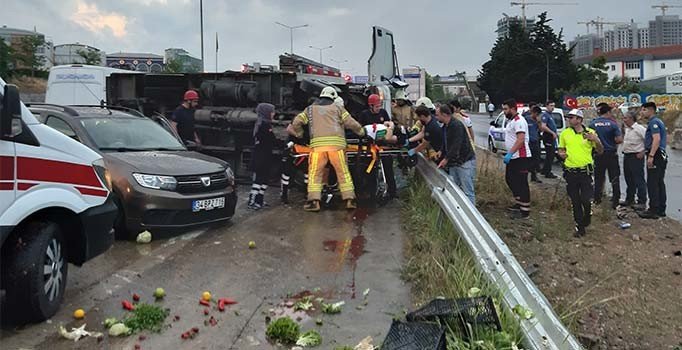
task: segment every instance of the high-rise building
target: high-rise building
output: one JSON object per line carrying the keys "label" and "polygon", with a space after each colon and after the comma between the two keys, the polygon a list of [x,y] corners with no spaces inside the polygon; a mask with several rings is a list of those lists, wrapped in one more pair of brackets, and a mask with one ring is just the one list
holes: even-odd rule
{"label": "high-rise building", "polygon": [[602,41],[597,34],[588,34],[584,35],[579,35],[572,41],[568,45],[573,48],[573,57],[576,58],[585,57],[593,55],[596,51],[601,50]]}
{"label": "high-rise building", "polygon": [[682,21],[678,15],[667,15],[665,16],[656,16],[655,21],[649,21],[649,44],[651,47],[672,45],[677,45],[682,44]]}
{"label": "high-rise building", "polygon": [[63,44],[54,46],[53,55],[53,59],[54,65],[82,64],[86,63],[85,57],[81,56],[81,52],[91,52],[99,55],[100,59],[95,65],[105,66],[106,60],[106,53],[94,47],[78,43],[73,44]]}
{"label": "high-rise building", "polygon": [[[496,32],[499,38],[505,37],[509,36],[510,31],[510,27],[515,24],[521,26],[523,25],[524,17],[515,16],[511,17],[506,15],[497,21],[497,28]],[[526,30],[530,30],[534,27],[535,17],[525,18],[525,26]]]}
{"label": "high-rise building", "polygon": [[649,28],[641,28],[639,29],[638,30],[638,35],[639,47],[641,48],[645,48],[650,47],[650,37],[649,32],[650,34]]}

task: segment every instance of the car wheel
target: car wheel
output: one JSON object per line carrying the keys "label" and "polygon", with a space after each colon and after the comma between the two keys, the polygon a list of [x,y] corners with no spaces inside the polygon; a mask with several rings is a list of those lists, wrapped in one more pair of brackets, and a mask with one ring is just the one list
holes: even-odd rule
{"label": "car wheel", "polygon": [[493,153],[497,153],[497,149],[495,148],[493,139],[489,137],[488,140],[488,150],[492,152]]}
{"label": "car wheel", "polygon": [[8,321],[22,324],[30,322],[40,322],[53,316],[58,310],[63,298],[68,273],[67,252],[64,239],[58,225],[52,222],[30,222],[21,229],[22,234],[14,236],[6,241],[2,249],[2,285],[7,286],[6,293],[6,298],[3,308],[3,315],[8,316]]}
{"label": "car wheel", "polygon": [[114,228],[115,239],[120,240],[131,240],[136,238],[132,236],[131,232],[128,228],[126,222],[126,218],[122,203],[118,196],[115,196],[114,201],[118,209],[118,213],[116,219],[115,219],[113,228]]}

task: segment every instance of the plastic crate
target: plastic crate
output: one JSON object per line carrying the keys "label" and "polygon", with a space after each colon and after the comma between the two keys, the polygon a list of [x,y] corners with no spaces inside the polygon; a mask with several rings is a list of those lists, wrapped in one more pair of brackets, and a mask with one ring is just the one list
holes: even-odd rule
{"label": "plastic crate", "polygon": [[500,320],[491,297],[477,297],[475,298],[447,299],[434,299],[430,303],[406,316],[407,321],[411,322],[420,321],[434,321],[452,325],[453,320],[457,324],[462,336],[466,337],[470,337],[468,324],[474,327],[479,326],[493,328],[498,331],[502,330]]}
{"label": "plastic crate", "polygon": [[381,347],[382,350],[446,350],[445,328],[433,323],[411,322],[403,322],[394,320],[384,341]]}

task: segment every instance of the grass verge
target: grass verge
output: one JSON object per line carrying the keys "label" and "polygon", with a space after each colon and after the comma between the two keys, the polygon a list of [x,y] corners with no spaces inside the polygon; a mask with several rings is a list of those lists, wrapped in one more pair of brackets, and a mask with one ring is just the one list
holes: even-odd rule
{"label": "grass verge", "polygon": [[502,332],[474,330],[474,336],[467,341],[462,340],[454,329],[448,329],[448,349],[513,349],[520,342],[522,337],[516,316],[500,307],[501,294],[478,269],[474,259],[465,243],[437,204],[430,196],[430,190],[421,179],[413,178],[408,190],[402,216],[407,229],[406,262],[403,272],[403,278],[412,283],[414,296],[419,306],[437,297],[456,298],[468,297],[473,288],[481,289],[480,295],[488,295],[493,297],[502,325]]}

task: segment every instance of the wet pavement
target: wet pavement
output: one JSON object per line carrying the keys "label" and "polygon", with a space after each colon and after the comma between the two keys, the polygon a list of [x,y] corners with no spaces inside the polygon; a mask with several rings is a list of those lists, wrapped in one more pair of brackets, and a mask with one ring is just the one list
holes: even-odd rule
{"label": "wet pavement", "polygon": [[[665,179],[667,192],[668,196],[667,201],[667,215],[682,222],[682,196],[678,195],[682,192],[682,150],[668,149],[669,161]],[[493,119],[487,114],[471,114],[475,137],[476,144],[487,149],[487,136],[490,125],[489,124]],[[623,176],[621,176],[621,192],[625,193],[626,186],[625,181]],[[562,173],[561,168],[555,164],[553,172],[558,175]],[[606,191],[610,194],[610,185],[607,184]],[[622,155],[621,157],[621,175],[622,173]],[[493,114],[496,117],[498,113]],[[543,181],[547,180],[542,178]]]}
{"label": "wet pavement", "polygon": [[[146,246],[128,242],[117,242],[111,250],[80,268],[70,266],[65,299],[58,314],[49,321],[16,329],[3,329],[0,345],[3,349],[133,349],[137,343],[144,349],[276,349],[265,338],[266,319],[288,315],[300,322],[302,331],[317,329],[323,337],[322,349],[340,345],[355,345],[367,336],[373,336],[376,345],[382,341],[394,316],[402,315],[409,306],[409,289],[400,278],[403,255],[403,238],[398,217],[399,203],[393,203],[375,210],[329,210],[318,213],[304,213],[298,203],[292,207],[275,205],[271,208],[256,212],[245,210],[243,189],[237,214],[232,222],[222,226],[191,232],[175,238],[156,240]],[[147,337],[141,342],[137,335],[123,338],[83,339],[75,343],[57,336],[59,324],[65,325],[68,329],[87,323],[87,330],[106,332],[101,323],[105,318],[125,316],[121,300],[131,300],[132,293],[140,294],[143,302],[154,303],[152,293],[158,287],[164,288],[168,296],[158,304],[171,310],[162,333],[141,332]],[[306,295],[324,298],[325,303],[346,301],[339,315],[321,315],[319,300],[314,302],[315,310],[293,312],[292,304]],[[239,302],[220,313],[213,305],[207,316],[198,301],[204,290],[210,291],[215,298],[231,298]],[[200,327],[195,339],[183,340],[180,334],[193,327]],[[71,315],[79,307],[87,312],[84,321],[75,321]],[[256,249],[248,249],[249,240],[256,243]],[[207,321],[213,316],[217,323],[212,325]],[[323,326],[316,326],[316,319],[322,319]]]}

